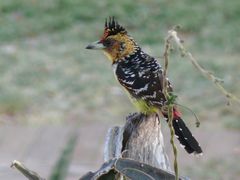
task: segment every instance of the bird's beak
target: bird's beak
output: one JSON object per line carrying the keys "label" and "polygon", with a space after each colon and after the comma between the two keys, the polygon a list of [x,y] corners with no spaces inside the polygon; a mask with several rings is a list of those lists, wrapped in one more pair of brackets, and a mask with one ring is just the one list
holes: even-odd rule
{"label": "bird's beak", "polygon": [[106,47],[101,43],[103,42],[97,41],[95,42],[94,42],[90,44],[85,48],[88,49],[93,49],[98,50],[103,49]]}

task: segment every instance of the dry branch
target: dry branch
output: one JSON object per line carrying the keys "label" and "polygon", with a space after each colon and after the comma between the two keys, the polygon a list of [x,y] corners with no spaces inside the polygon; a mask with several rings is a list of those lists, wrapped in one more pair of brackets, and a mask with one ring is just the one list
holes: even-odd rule
{"label": "dry branch", "polygon": [[233,94],[229,92],[221,85],[223,82],[223,80],[215,76],[209,71],[205,69],[199,64],[194,56],[183,46],[183,42],[178,36],[176,30],[180,27],[176,27],[168,31],[168,38],[166,38],[170,40],[172,39],[174,40],[181,52],[182,57],[187,56],[193,65],[201,74],[212,82],[217,88],[228,100],[229,101],[236,101],[239,105],[240,103],[240,99]]}
{"label": "dry branch", "polygon": [[45,179],[41,177],[35,172],[27,168],[21,163],[18,161],[14,160],[11,165],[11,167],[14,167],[19,171],[26,177],[30,180],[45,180]]}

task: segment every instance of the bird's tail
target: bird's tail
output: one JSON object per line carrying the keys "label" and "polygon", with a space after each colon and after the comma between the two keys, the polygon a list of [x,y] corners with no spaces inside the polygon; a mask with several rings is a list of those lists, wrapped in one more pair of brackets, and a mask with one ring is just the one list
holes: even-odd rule
{"label": "bird's tail", "polygon": [[175,133],[175,134],[178,139],[180,143],[189,154],[193,153],[196,154],[202,154],[202,150],[199,144],[195,138],[194,138],[192,134],[179,115],[179,114],[175,109],[174,111],[174,115],[172,123]]}

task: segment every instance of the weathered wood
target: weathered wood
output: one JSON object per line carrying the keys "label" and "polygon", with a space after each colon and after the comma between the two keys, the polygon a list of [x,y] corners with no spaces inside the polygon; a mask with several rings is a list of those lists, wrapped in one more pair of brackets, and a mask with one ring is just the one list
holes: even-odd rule
{"label": "weathered wood", "polygon": [[168,158],[164,148],[164,142],[162,133],[161,128],[160,121],[157,114],[153,114],[148,116],[142,115],[135,115],[134,117],[130,117],[127,121],[124,128],[123,147],[122,152],[123,150],[123,157],[133,159],[140,162],[148,164],[155,167],[167,170],[171,170]]}
{"label": "weathered wood", "polygon": [[46,180],[43,178],[35,172],[31,170],[26,167],[21,163],[15,160],[12,162],[11,168],[12,167],[14,167],[20,171],[24,176],[30,180]]}
{"label": "weathered wood", "polygon": [[116,126],[109,129],[107,134],[106,137],[104,153],[104,162],[106,162],[114,158],[118,158],[121,157],[122,151],[123,134],[124,128],[123,128]]}
{"label": "weathered wood", "polygon": [[167,170],[171,170],[168,158],[164,148],[164,142],[161,130],[160,122],[157,114],[147,116],[140,114],[133,114],[127,118],[127,121],[124,127],[120,128],[121,127],[115,127],[110,129],[107,135],[105,149],[104,160],[107,161],[113,158],[118,158],[121,156],[125,158],[129,158],[140,162],[148,164],[155,167]]}

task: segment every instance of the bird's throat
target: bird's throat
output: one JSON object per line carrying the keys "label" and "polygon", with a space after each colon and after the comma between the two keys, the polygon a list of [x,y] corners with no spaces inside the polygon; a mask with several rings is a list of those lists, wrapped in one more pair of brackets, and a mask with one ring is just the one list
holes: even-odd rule
{"label": "bird's throat", "polygon": [[112,62],[113,62],[117,61],[115,60],[118,59],[117,53],[112,53],[114,52],[110,53],[109,51],[105,51],[105,49],[103,52],[106,57]]}

